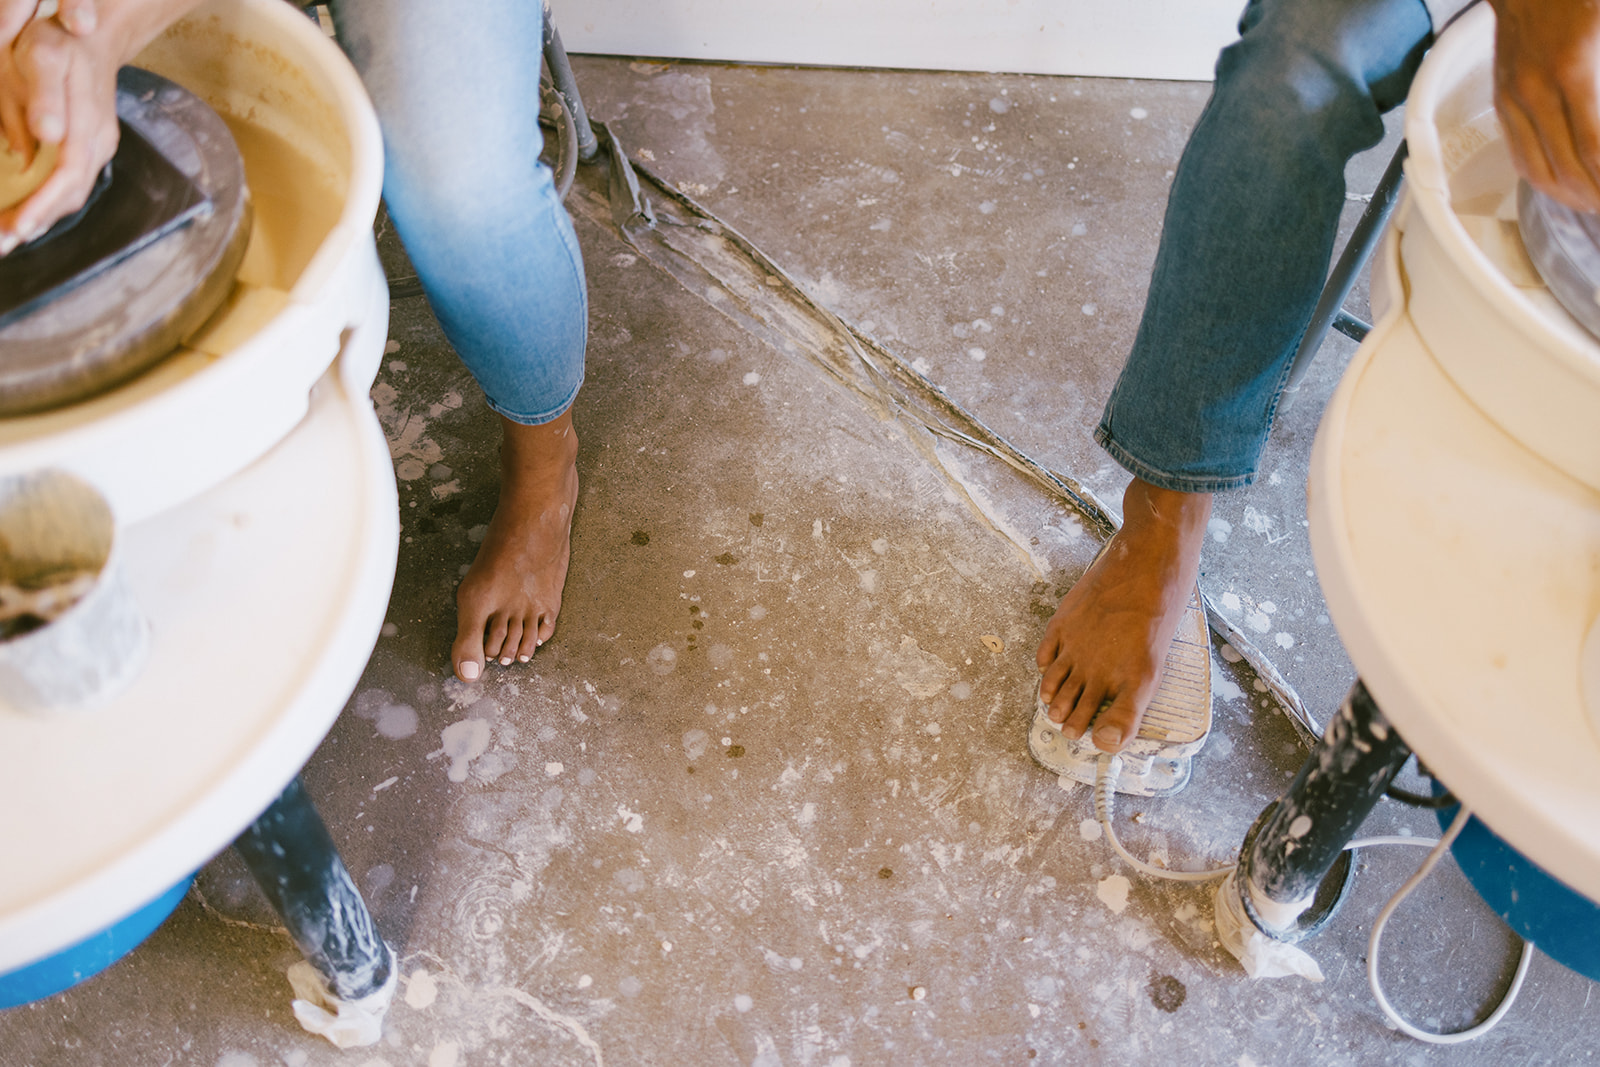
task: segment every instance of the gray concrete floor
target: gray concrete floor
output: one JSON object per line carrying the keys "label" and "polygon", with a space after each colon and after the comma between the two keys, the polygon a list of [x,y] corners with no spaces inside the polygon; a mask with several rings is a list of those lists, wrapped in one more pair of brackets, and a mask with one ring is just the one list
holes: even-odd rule
{"label": "gray concrete floor", "polygon": [[[596,175],[572,192],[593,300],[588,380],[577,409],[583,482],[558,636],[529,665],[503,668],[469,688],[448,679],[454,591],[496,499],[493,421],[420,299],[395,303],[390,354],[373,395],[389,430],[419,418],[436,448],[397,454],[404,537],[388,625],[348,709],[304,774],[406,975],[382,1044],[342,1054],[296,1027],[283,971],[298,957],[230,853],[216,859],[170,921],[126,960],[69,993],[0,1015],[0,1063],[19,1064],[359,1065],[1056,1063],[1355,1064],[1588,1062],[1592,985],[1541,956],[1518,1006],[1490,1037],[1449,1051],[1421,1046],[1386,1027],[1364,982],[1366,935],[1376,911],[1418,862],[1418,850],[1364,852],[1348,905],[1310,947],[1329,979],[1251,982],[1213,940],[1210,889],[1133,879],[1124,905],[1113,891],[1121,864],[1080,826],[1093,813],[1087,788],[1065,789],[1026,754],[1035,644],[1054,603],[1098,547],[1074,514],[993,460],[895,419],[823,370],[804,347],[747,329],[724,291],[678,284],[607,227]],[[1116,502],[1126,479],[1089,436],[1135,329],[1173,166],[1207,93],[1206,85],[1007,76],[769,69],[579,58],[586,101],[648,165],[746,236],[817,300],[924,372],[1023,451]],[[1303,524],[1306,457],[1322,406],[1353,346],[1334,339],[1275,433],[1259,484],[1219,503],[1203,585],[1268,654],[1321,719],[1354,678],[1318,597]],[[1222,863],[1302,761],[1303,746],[1249,671],[1215,648],[1216,728],[1186,792],[1122,806],[1129,847],[1181,866]],[[1466,1026],[1505,988],[1516,957],[1513,939],[1447,862],[1391,925],[1384,971],[1397,1005],[1424,1026]],[[487,749],[467,762],[443,756],[442,730],[470,718],[486,724]],[[1367,830],[1430,834],[1429,818],[1385,803]],[[1352,164],[1351,192],[1370,191],[1394,141]],[[381,241],[392,275],[408,271],[391,234]]]}

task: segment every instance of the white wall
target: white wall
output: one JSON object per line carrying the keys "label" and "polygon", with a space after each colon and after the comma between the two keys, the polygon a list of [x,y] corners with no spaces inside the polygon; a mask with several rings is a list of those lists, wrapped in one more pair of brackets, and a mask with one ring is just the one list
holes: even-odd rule
{"label": "white wall", "polygon": [[555,20],[569,52],[798,64],[1210,80],[1217,50],[1234,38],[1242,0],[738,0],[550,0]]}

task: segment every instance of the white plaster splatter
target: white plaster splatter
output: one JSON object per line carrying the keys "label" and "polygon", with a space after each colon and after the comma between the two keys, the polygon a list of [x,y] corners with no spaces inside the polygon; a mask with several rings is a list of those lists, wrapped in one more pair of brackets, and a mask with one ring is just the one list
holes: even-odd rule
{"label": "white plaster splatter", "polygon": [[545,764],[544,769],[547,776],[552,778],[560,776],[565,771],[564,764],[552,761]]}
{"label": "white plaster splatter", "polygon": [[1142,120],[1148,117],[1148,111],[1142,107],[1133,107],[1129,113],[1131,118],[1138,120]]}
{"label": "white plaster splatter", "polygon": [[457,1067],[459,1061],[460,1047],[458,1043],[451,1041],[441,1041],[431,1050],[428,1061],[428,1067]]}
{"label": "white plaster splatter", "polygon": [[874,553],[881,556],[886,555],[889,549],[889,543],[887,539],[879,537],[871,542],[871,547]]}
{"label": "white plaster splatter", "polygon": [[618,805],[617,814],[622,821],[625,829],[631,833],[641,833],[643,828],[643,815],[630,811],[626,806]]}
{"label": "white plaster splatter", "polygon": [[1258,610],[1247,615],[1245,621],[1246,625],[1256,632],[1264,634],[1271,630],[1271,621],[1267,613]]}
{"label": "white plaster splatter", "polygon": [[1128,878],[1119,874],[1113,874],[1098,882],[1096,893],[1101,902],[1114,913],[1120,914],[1126,909],[1131,884]]}
{"label": "white plaster splatter", "polygon": [[1271,539],[1276,529],[1276,520],[1271,516],[1261,512],[1253,506],[1247,505],[1244,510],[1241,521],[1246,529],[1251,532]]}
{"label": "white plaster splatter", "polygon": [[741,1013],[747,1013],[753,1009],[753,1001],[751,997],[745,994],[739,994],[734,997],[734,1006],[737,1012]]}
{"label": "white plaster splatter", "polygon": [[670,674],[675,670],[678,660],[678,653],[668,643],[662,643],[651,649],[646,656],[647,664],[653,673],[664,676]]}
{"label": "white plaster splatter", "polygon": [[1082,304],[1081,311],[1083,315],[1091,317],[1097,314],[1098,309],[1097,304],[1093,302]]}
{"label": "white plaster splatter", "polygon": [[1287,650],[1293,648],[1295,644],[1295,639],[1292,634],[1285,632],[1278,632],[1274,637],[1275,642],[1279,648]]}
{"label": "white plaster splatter", "polygon": [[691,729],[683,734],[681,741],[686,757],[690,760],[695,760],[704,754],[709,745],[710,738],[707,732],[701,729]]}
{"label": "white plaster splatter", "polygon": [[425,1010],[435,1002],[438,992],[436,980],[426,969],[419,967],[413,972],[407,985],[405,998],[407,1005],[416,1010]]}
{"label": "white plaster splatter", "polygon": [[816,807],[815,803],[807,802],[802,807],[795,820],[802,826],[810,826],[815,822],[816,816]]}
{"label": "white plaster splatter", "polygon": [[765,606],[757,604],[751,607],[748,611],[748,617],[753,621],[759,621],[765,618],[768,614],[768,610]]}
{"label": "white plaster splatter", "polygon": [[1214,662],[1211,664],[1212,688],[1214,695],[1231,702],[1239,699],[1245,696],[1243,689]]}
{"label": "white plaster splatter", "polygon": [[1207,529],[1213,540],[1219,543],[1225,543],[1231,534],[1233,528],[1231,523],[1219,517],[1214,517],[1208,522]]}
{"label": "white plaster splatter", "polygon": [[[1242,605],[1241,599],[1237,594],[1230,591],[1224,593],[1218,598],[1218,602],[1224,610],[1231,613],[1237,612],[1241,609]],[[1234,655],[1239,655],[1236,651]]]}
{"label": "white plaster splatter", "polygon": [[481,719],[470,718],[452,724],[441,731],[443,754],[452,760],[447,776],[453,782],[466,782],[471,761],[483,755],[488,749],[491,738],[491,728],[489,723]]}
{"label": "white plaster splatter", "polygon": [[1103,831],[1101,826],[1096,818],[1084,818],[1080,823],[1079,830],[1081,838],[1085,841],[1096,841],[1102,837]]}
{"label": "white plaster splatter", "polygon": [[984,201],[979,204],[978,209],[980,214],[987,215],[992,214],[997,208],[995,201]]}
{"label": "white plaster splatter", "polygon": [[381,708],[377,715],[375,727],[380,735],[393,740],[399,740],[413,736],[418,731],[419,721],[418,713],[412,706],[404,704],[390,704]]}
{"label": "white plaster splatter", "polygon": [[967,349],[967,355],[973,360],[977,362],[983,362],[986,358],[986,351],[981,347],[974,346]]}
{"label": "white plaster splatter", "polygon": [[752,371],[747,373],[743,376],[743,383],[747,385],[757,385],[761,380],[761,375],[757,372]]}

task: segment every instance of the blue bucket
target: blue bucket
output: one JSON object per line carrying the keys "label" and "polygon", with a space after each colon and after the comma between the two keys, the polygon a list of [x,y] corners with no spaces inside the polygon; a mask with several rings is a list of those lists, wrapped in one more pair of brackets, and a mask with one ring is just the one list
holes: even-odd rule
{"label": "blue bucket", "polygon": [[0,1010],[35,1001],[63,991],[101,972],[143,942],[172,912],[187,892],[194,879],[191,875],[157,898],[114,924],[51,956],[0,975]]}
{"label": "blue bucket", "polygon": [[[1600,981],[1600,906],[1562,883],[1506,843],[1478,819],[1473,816],[1452,845],[1452,855],[1479,895],[1518,935],[1536,945],[1545,954],[1588,979]],[[1447,829],[1459,809],[1453,806],[1437,813],[1441,828]]]}

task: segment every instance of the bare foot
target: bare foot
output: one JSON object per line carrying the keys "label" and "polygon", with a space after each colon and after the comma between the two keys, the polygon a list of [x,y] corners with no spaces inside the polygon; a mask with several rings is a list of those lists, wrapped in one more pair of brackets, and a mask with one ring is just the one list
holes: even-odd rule
{"label": "bare foot", "polygon": [[569,411],[549,423],[529,427],[502,418],[501,479],[497,506],[475,560],[457,590],[458,630],[451,654],[457,676],[468,683],[482,676],[486,658],[508,665],[516,659],[527,663],[537,647],[553,635],[570,558],[570,528],[579,486],[575,462],[578,445]]}
{"label": "bare foot", "polygon": [[1165,491],[1135,478],[1124,495],[1124,523],[1107,548],[1063,598],[1036,652],[1041,675],[1040,695],[1049,707],[1049,716],[1069,738],[1079,738],[1093,726],[1093,743],[1104,752],[1115,752],[1136,735],[1140,721],[1159,686],[1165,659],[1198,575],[1200,552],[1212,503],[1211,495]]}

